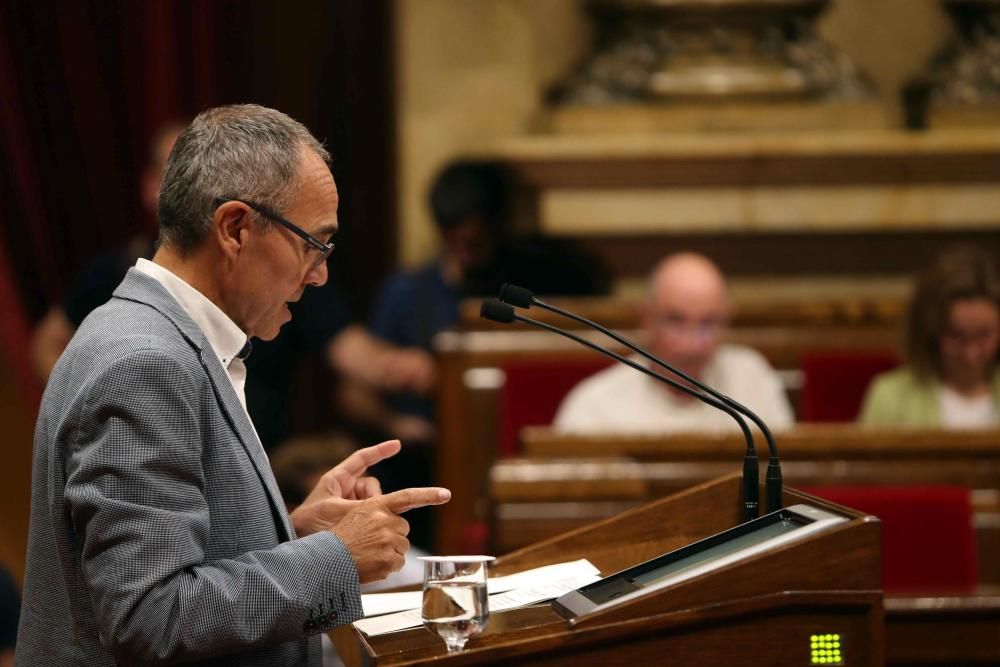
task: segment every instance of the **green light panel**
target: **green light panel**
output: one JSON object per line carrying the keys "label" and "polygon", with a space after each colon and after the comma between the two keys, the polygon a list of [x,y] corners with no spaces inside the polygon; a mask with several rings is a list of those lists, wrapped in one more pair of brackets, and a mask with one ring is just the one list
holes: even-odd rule
{"label": "green light panel", "polygon": [[811,665],[844,665],[841,635],[835,633],[833,634],[814,634],[810,636]]}

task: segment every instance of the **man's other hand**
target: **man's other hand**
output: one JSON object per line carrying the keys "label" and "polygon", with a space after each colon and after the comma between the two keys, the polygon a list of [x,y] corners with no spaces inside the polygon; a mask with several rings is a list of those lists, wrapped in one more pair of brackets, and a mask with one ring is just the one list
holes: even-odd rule
{"label": "man's other hand", "polygon": [[[365,474],[370,467],[398,453],[401,448],[400,440],[391,440],[356,451],[322,476],[316,486],[302,504],[291,513],[290,518],[298,536],[304,536],[328,529],[339,522],[360,501],[379,497],[384,499],[378,479]],[[425,505],[446,503],[451,493],[445,489],[432,488],[427,491],[442,491],[448,495],[444,499],[421,503]]]}
{"label": "man's other hand", "polygon": [[327,529],[341,519],[351,506],[330,501],[367,499],[381,494],[381,488],[377,479],[365,474],[370,467],[398,453],[401,448],[400,440],[390,440],[354,452],[340,463],[325,473],[301,505],[294,510],[290,516],[297,535],[304,536]]}
{"label": "man's other hand", "polygon": [[330,530],[347,546],[354,560],[361,584],[380,580],[402,568],[409,545],[406,537],[409,532],[409,524],[398,514],[418,507],[441,504],[448,501],[451,495],[447,489],[437,488],[408,488],[396,492],[358,501],[342,501],[352,504],[351,510]]}

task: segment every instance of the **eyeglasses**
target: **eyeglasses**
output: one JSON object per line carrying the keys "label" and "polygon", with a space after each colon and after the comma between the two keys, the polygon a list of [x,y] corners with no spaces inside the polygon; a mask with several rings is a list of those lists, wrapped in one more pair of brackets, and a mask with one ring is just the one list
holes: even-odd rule
{"label": "eyeglasses", "polygon": [[993,345],[998,336],[998,330],[991,328],[984,328],[972,330],[965,330],[948,328],[943,333],[942,338],[945,343],[951,344],[960,347]]}
{"label": "eyeglasses", "polygon": [[314,263],[313,268],[320,266],[331,254],[335,246],[333,241],[323,243],[298,226],[289,221],[267,206],[251,201],[238,198],[215,197],[214,202],[216,208],[227,202],[239,202],[244,204],[265,217],[281,225],[305,241],[319,253]]}

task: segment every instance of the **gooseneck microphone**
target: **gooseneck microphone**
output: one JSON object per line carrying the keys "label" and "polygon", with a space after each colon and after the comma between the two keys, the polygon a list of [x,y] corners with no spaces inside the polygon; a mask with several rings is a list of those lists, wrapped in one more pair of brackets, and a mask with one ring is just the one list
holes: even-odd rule
{"label": "gooseneck microphone", "polygon": [[743,501],[743,519],[747,521],[757,518],[759,507],[759,493],[758,489],[759,469],[752,433],[741,415],[734,409],[722,401],[684,385],[668,377],[663,376],[647,367],[571,332],[540,321],[518,315],[511,305],[494,300],[486,300],[481,307],[481,317],[500,323],[511,323],[516,321],[531,325],[570,339],[586,347],[612,358],[677,390],[704,402],[728,414],[735,420],[742,430],[747,443],[747,450],[744,458],[742,491]]}
{"label": "gooseneck microphone", "polygon": [[769,451],[769,461],[766,474],[766,488],[767,510],[771,512],[782,508],[782,476],[777,448],[770,430],[758,415],[745,406],[656,357],[615,332],[593,321],[538,299],[529,289],[507,283],[503,286],[500,293],[500,300],[508,304],[523,308],[529,308],[533,305],[568,318],[597,330],[652,362],[690,383],[750,419],[763,432]]}

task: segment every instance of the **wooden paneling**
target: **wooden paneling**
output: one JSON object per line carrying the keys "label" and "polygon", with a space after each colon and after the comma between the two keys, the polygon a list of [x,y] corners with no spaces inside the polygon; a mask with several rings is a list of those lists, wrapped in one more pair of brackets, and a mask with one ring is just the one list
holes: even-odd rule
{"label": "wooden paneling", "polygon": [[774,231],[768,232],[711,234],[700,232],[646,236],[607,234],[597,238],[578,237],[582,246],[603,260],[612,274],[619,277],[643,277],[666,255],[680,251],[694,251],[713,258],[729,277],[768,276],[776,280],[785,276],[790,280],[821,275],[837,275],[858,277],[895,275],[907,278],[930,263],[946,247],[959,243],[968,243],[982,247],[994,256],[1000,256],[1000,231],[993,229],[938,229],[906,234],[904,230],[855,233],[824,230],[801,234]]}
{"label": "wooden paneling", "polygon": [[[867,327],[890,330],[900,325],[907,304],[897,296],[872,294],[860,295],[829,296],[823,299],[809,298],[785,299],[760,295],[754,300],[737,300],[731,305],[730,324],[737,336],[742,329],[792,327],[797,330],[836,327]],[[566,297],[550,298],[540,295],[548,303],[596,322],[614,330],[636,330],[640,325],[641,300],[610,297]],[[462,302],[460,328],[464,332],[479,330],[528,330],[528,325],[519,323],[501,324],[482,318],[480,314],[483,299],[470,299]],[[584,328],[582,324],[534,306],[528,313],[534,319],[572,329]]]}
{"label": "wooden paneling", "polygon": [[[605,517],[613,510],[667,495],[740,468],[744,441],[737,435],[676,434],[660,437],[581,436],[560,434],[544,428],[528,428],[522,434],[525,457],[498,461],[491,471],[494,546],[500,553]],[[859,427],[851,424],[803,424],[777,436],[785,483],[798,487],[838,485],[953,485],[971,489],[981,583],[1000,586],[1000,431],[956,431]],[[763,443],[758,443],[761,458],[767,454]]]}
{"label": "wooden paneling", "polygon": [[728,275],[906,275],[925,265],[943,246],[961,240],[997,249],[1000,244],[1000,214],[993,205],[1000,176],[1000,129],[907,132],[894,131],[783,133],[666,133],[520,137],[501,144],[494,154],[517,171],[538,229],[576,240],[602,259],[618,278],[645,275],[666,253],[693,249],[714,258]]}

